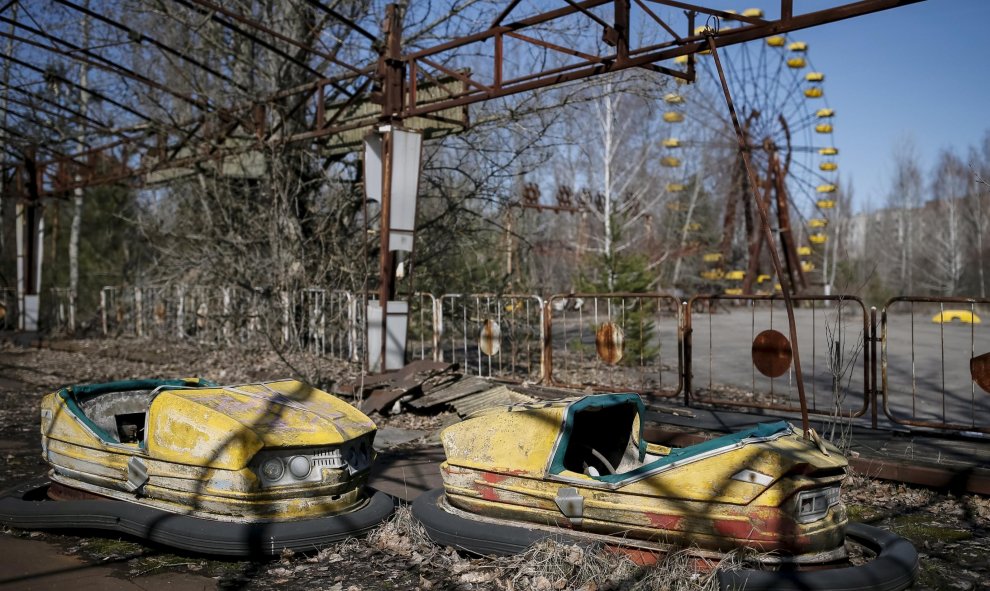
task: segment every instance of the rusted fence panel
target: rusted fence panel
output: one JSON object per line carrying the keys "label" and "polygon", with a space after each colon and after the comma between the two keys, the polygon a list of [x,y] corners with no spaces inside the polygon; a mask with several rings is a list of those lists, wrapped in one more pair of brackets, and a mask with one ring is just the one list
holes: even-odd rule
{"label": "rusted fence panel", "polygon": [[408,330],[406,347],[407,355],[410,360],[423,359],[434,359],[439,355],[437,322],[438,308],[438,300],[430,293],[415,293],[408,300],[409,306]]}
{"label": "rusted fence panel", "polygon": [[[691,300],[685,343],[688,364],[690,400],[714,404],[798,412],[800,408],[792,362],[792,353],[784,301],[780,296],[697,296]],[[863,301],[851,296],[794,296],[802,369],[809,412],[821,415],[847,417],[863,415],[868,408],[869,392],[869,318]]]}
{"label": "rusted fence panel", "polygon": [[100,305],[101,333],[106,337],[134,336],[134,290],[130,288],[114,286],[104,286],[100,292]]}
{"label": "rusted fence panel", "polygon": [[885,304],[881,320],[881,361],[883,409],[889,419],[899,424],[945,429],[990,433],[990,300],[946,297],[895,297]]}
{"label": "rusted fence panel", "polygon": [[470,374],[535,381],[543,378],[542,354],[544,311],[542,298],[533,295],[489,294],[445,294],[438,299],[437,330],[438,351],[435,360],[459,363],[465,372]]}
{"label": "rusted fence panel", "polygon": [[548,380],[560,384],[605,386],[609,388],[634,390],[645,394],[668,397],[677,395],[682,389],[680,355],[681,307],[675,297],[663,294],[614,293],[554,295],[548,301],[549,316],[546,329],[548,346],[547,353]]}
{"label": "rusted fence panel", "polygon": [[[68,328],[69,292],[68,288],[60,288],[54,287],[49,290],[50,297],[45,308],[46,312],[43,315],[43,322],[50,332],[57,334],[64,334],[68,332]],[[0,328],[2,328],[2,319],[0,319]],[[0,305],[3,305],[1,300]]]}
{"label": "rusted fence panel", "polygon": [[[573,294],[552,296],[546,302],[532,294],[415,294],[409,298],[407,358],[458,362],[466,373],[514,380],[629,390],[668,398],[683,393],[683,401],[796,412],[799,408],[784,301],[778,296],[696,296],[685,304],[666,294]],[[900,297],[886,302],[879,324],[858,298],[847,296],[797,296],[796,318],[809,411],[822,416],[859,417],[868,411],[873,426],[885,420],[916,427],[990,433],[990,299]],[[366,294],[310,288],[290,292],[207,286],[109,287],[101,289],[101,326],[103,335],[188,340],[221,346],[273,346],[356,362],[365,360]],[[0,290],[1,326],[14,327],[14,293]],[[64,323],[65,292],[54,290],[49,325],[56,329]]]}

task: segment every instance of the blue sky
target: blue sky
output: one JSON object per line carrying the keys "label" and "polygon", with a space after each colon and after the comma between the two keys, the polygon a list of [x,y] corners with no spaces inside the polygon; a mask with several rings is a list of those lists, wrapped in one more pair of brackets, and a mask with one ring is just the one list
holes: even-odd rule
{"label": "blue sky", "polygon": [[[926,173],[931,170],[937,153],[942,147],[954,148],[963,155],[990,127],[990,0],[929,0],[920,3],[793,33],[791,38],[807,41],[815,69],[826,73],[825,90],[830,108],[835,108],[835,141],[840,150],[839,166],[845,180],[852,180],[857,208],[882,206],[887,196],[894,151],[903,141],[914,141]],[[802,13],[830,2],[797,0],[795,10]],[[744,2],[735,1],[733,7],[741,7]]]}

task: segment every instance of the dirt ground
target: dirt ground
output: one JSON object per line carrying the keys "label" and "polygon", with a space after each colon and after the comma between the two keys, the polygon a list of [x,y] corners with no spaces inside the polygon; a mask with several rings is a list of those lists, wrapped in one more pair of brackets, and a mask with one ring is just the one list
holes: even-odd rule
{"label": "dirt ground", "polygon": [[[404,507],[391,522],[365,540],[353,540],[304,555],[288,555],[266,562],[224,561],[180,554],[113,537],[90,537],[4,530],[0,536],[52,545],[63,555],[110,568],[113,576],[145,588],[158,588],[161,581],[202,581],[206,588],[258,590],[297,588],[342,591],[395,589],[537,591],[576,589],[587,591],[649,589],[680,590],[715,589],[713,576],[695,571],[691,560],[675,555],[657,567],[641,568],[609,552],[550,545],[534,548],[525,556],[497,560],[470,558],[430,543]],[[43,347],[24,348],[9,342],[0,342],[0,489],[45,472],[40,453],[37,406],[42,395],[63,385],[130,378],[199,376],[230,383],[289,377],[299,377],[330,390],[336,381],[352,377],[353,368],[338,362],[304,354],[281,356],[270,351],[238,352],[128,340],[106,341],[84,340],[52,342]],[[959,496],[871,479],[866,475],[852,475],[842,489],[851,518],[892,529],[913,541],[921,555],[922,573],[916,589],[951,590],[990,590],[990,499],[977,496]],[[451,417],[401,416],[393,418],[375,417],[381,425],[421,429],[437,428]]]}

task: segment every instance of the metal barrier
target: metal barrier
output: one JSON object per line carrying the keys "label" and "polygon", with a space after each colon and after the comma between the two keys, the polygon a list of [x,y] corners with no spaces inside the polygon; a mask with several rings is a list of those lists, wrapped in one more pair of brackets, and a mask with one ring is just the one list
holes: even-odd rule
{"label": "metal barrier", "polygon": [[57,334],[64,334],[68,332],[69,288],[64,288],[54,287],[49,289],[50,297],[50,301],[46,303],[46,310],[44,326],[51,332]]}
{"label": "metal barrier", "polygon": [[681,331],[681,307],[675,297],[663,294],[623,293],[554,295],[548,301],[546,366],[548,381],[561,384],[601,385],[614,389],[631,389],[646,394],[665,397],[675,396],[682,390],[680,349]]}
{"label": "metal barrier", "polygon": [[434,359],[459,363],[465,373],[537,381],[545,377],[542,359],[544,336],[544,308],[542,298],[532,295],[460,294],[444,294],[437,302],[437,353]]}
{"label": "metal barrier", "polygon": [[[792,353],[784,301],[779,295],[761,296],[696,296],[690,300],[684,348],[687,365],[688,394],[689,400],[726,406],[747,407],[794,412],[801,410],[791,361]],[[795,319],[798,325],[799,349],[809,412],[826,416],[859,417],[868,410],[870,387],[869,319],[864,303],[855,296],[795,296]]]}
{"label": "metal barrier", "polygon": [[[780,296],[698,296],[683,304],[670,295],[625,293],[554,295],[545,302],[536,295],[447,294],[437,298],[426,292],[410,297],[407,357],[460,363],[465,373],[514,380],[629,390],[664,398],[684,394],[684,402],[794,412],[799,409],[784,302]],[[990,299],[899,297],[886,302],[878,328],[875,308],[869,313],[860,299],[850,296],[799,296],[794,298],[808,410],[821,416],[858,417],[869,411],[872,425],[877,427],[879,408],[892,423],[929,428],[990,433]],[[206,286],[106,287],[99,293],[103,335],[185,339],[222,346],[275,346],[358,363],[365,360],[366,295],[312,288],[289,292]],[[14,327],[14,294],[0,290],[1,326]],[[61,326],[64,293],[54,291],[53,327]]]}
{"label": "metal barrier", "polygon": [[101,331],[104,337],[134,336],[133,316],[134,312],[134,289],[113,286],[104,286],[100,292],[100,305]]}
{"label": "metal barrier", "polygon": [[990,433],[990,348],[990,300],[947,297],[896,297],[886,301],[881,318],[881,360],[883,411],[889,419],[898,424],[944,429]]}
{"label": "metal barrier", "polygon": [[438,314],[438,301],[432,294],[419,292],[412,295],[409,299],[409,307],[408,328],[406,348],[407,354],[410,359],[436,359],[440,354],[437,320]]}

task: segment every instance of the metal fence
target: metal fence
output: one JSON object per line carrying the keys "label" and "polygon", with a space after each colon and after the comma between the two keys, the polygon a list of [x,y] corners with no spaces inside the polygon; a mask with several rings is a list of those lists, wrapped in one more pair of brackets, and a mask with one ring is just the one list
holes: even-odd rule
{"label": "metal fence", "polygon": [[[457,362],[465,373],[520,381],[636,391],[663,398],[683,395],[685,403],[787,411],[799,410],[785,306],[780,296],[697,296],[685,303],[665,294],[567,294],[543,299],[531,294],[417,294],[409,298],[407,358]],[[880,324],[859,298],[848,296],[802,296],[794,298],[801,360],[809,412],[848,419],[869,413],[875,427],[884,418],[895,424],[929,428],[990,433],[990,299],[894,297],[883,306]],[[100,294],[102,335],[109,337],[176,339],[229,347],[275,347],[364,363],[367,294],[312,288],[279,292],[228,287],[180,286],[103,287]],[[67,290],[52,290],[45,316],[51,330],[66,329]],[[16,325],[14,293],[0,290],[0,327],[11,329]]]}
{"label": "metal fence", "polygon": [[899,424],[946,429],[990,433],[990,321],[990,299],[896,297],[890,300],[884,306],[881,323],[881,359],[883,411],[890,420]]}
{"label": "metal fence", "polygon": [[[801,410],[792,361],[793,352],[784,300],[778,296],[763,296],[699,296],[690,300],[689,327],[685,344],[689,378],[688,395],[693,401],[742,407],[753,407],[794,412]],[[868,311],[862,301],[852,296],[794,296],[800,360],[809,413],[843,417],[862,416],[868,408],[870,376],[868,340],[870,335]]]}
{"label": "metal fence", "polygon": [[437,345],[436,360],[459,363],[465,372],[476,375],[502,377],[533,381],[543,380],[544,374],[542,359],[543,345],[544,310],[543,300],[535,295],[489,294],[445,294],[438,299],[436,307]]}
{"label": "metal fence", "polygon": [[680,343],[682,326],[681,307],[677,299],[670,295],[625,293],[595,294],[554,295],[548,300],[546,368],[549,381],[560,384],[605,386],[614,389],[632,389],[646,394],[665,397],[676,396],[682,389],[682,373],[680,355]]}

